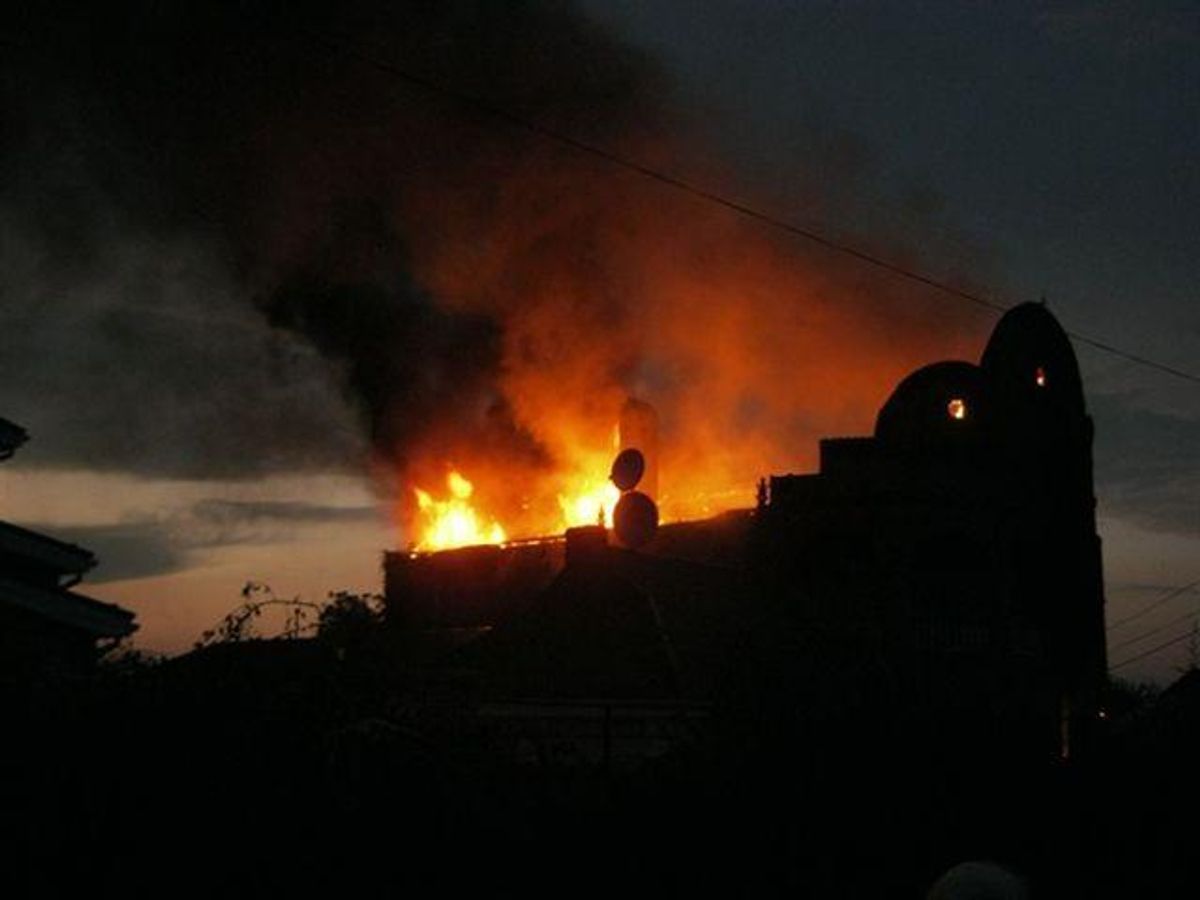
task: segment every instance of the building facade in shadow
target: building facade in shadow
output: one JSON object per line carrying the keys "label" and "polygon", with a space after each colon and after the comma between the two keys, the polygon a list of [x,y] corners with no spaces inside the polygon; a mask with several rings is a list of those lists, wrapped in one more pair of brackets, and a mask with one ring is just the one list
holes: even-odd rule
{"label": "building facade in shadow", "polygon": [[978,363],[936,362],[904,378],[880,411],[872,437],[822,440],[819,474],[772,476],[756,533],[755,569],[813,627],[835,623],[859,637],[887,662],[898,695],[917,721],[960,732],[964,741],[1018,740],[1029,752],[1051,749],[1065,759],[1086,745],[1101,716],[1101,692],[1106,680],[1104,605],[1100,540],[1096,532],[1091,453],[1093,425],[1086,411],[1078,365],[1067,335],[1043,304],[1024,304],[1009,311],[999,322]]}

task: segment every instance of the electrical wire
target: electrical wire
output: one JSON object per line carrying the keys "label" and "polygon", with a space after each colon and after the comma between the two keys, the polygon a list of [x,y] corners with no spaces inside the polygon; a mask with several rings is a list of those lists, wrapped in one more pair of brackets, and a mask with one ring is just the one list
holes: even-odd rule
{"label": "electrical wire", "polygon": [[1147,638],[1160,633],[1176,625],[1189,620],[1196,620],[1198,616],[1197,611],[1191,611],[1187,613],[1148,631],[1109,647],[1109,653],[1134,644],[1139,643]]}
{"label": "electrical wire", "polygon": [[1193,637],[1193,632],[1178,636],[1157,646],[1135,656],[1122,661],[1109,667],[1110,672],[1115,671],[1128,665],[1156,654],[1183,641]]}
{"label": "electrical wire", "polygon": [[1185,585],[1171,589],[1142,609],[1122,619],[1108,625],[1106,630],[1111,631],[1128,623],[1136,620],[1168,602],[1176,597],[1188,592],[1200,585],[1200,579]]}

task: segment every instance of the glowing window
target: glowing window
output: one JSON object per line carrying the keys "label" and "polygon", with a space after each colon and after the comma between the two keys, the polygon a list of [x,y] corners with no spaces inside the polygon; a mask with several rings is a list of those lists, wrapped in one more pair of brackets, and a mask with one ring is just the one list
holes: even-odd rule
{"label": "glowing window", "polygon": [[967,411],[966,402],[960,398],[955,398],[950,400],[947,406],[947,412],[951,419],[957,420],[961,420],[965,419]]}
{"label": "glowing window", "polygon": [[1047,377],[1044,368],[1039,366],[1035,371],[1035,383],[1039,388],[1047,386]]}

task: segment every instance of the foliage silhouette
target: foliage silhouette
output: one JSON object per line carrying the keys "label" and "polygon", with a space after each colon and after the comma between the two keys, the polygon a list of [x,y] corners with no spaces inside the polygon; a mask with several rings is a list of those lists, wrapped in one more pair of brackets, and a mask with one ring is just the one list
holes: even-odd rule
{"label": "foliage silhouette", "polygon": [[264,637],[256,631],[255,623],[267,609],[280,609],[284,614],[283,628],[274,638],[292,640],[312,634],[343,649],[349,645],[359,645],[382,619],[383,599],[377,594],[342,591],[330,592],[324,604],[306,600],[298,596],[287,598],[277,597],[269,585],[248,580],[241,591],[243,602],[224,616],[218,624],[204,632],[194,646],[196,650],[215,645],[237,643]]}

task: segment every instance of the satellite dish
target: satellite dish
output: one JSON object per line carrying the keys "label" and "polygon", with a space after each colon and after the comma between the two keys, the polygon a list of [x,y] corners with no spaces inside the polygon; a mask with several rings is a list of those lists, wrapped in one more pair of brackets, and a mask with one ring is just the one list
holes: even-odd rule
{"label": "satellite dish", "polygon": [[658,510],[656,504],[645,494],[635,491],[631,491],[622,495],[613,512],[613,528],[617,537],[624,546],[634,549],[642,547],[654,537],[658,526]]}
{"label": "satellite dish", "polygon": [[623,450],[618,454],[613,463],[609,477],[620,491],[629,491],[634,489],[640,481],[645,471],[645,458],[640,450],[631,447]]}

